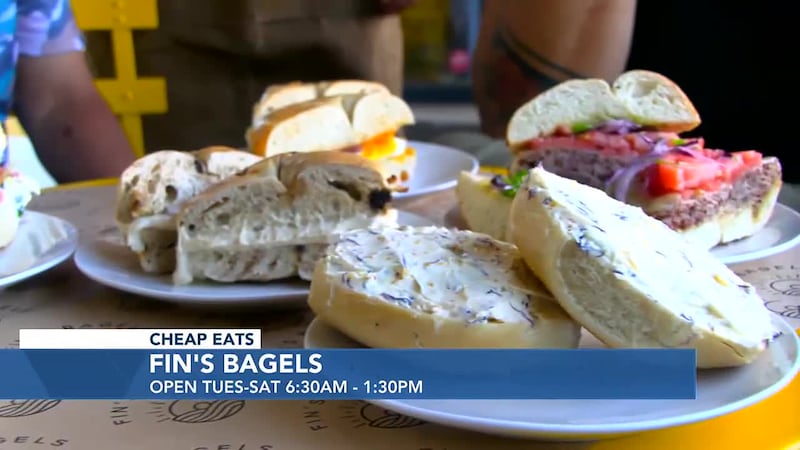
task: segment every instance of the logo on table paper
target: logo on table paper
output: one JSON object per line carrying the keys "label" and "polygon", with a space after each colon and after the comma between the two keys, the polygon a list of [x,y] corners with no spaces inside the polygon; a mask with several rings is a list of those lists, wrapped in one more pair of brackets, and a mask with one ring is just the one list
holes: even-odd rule
{"label": "logo on table paper", "polygon": [[340,407],[343,412],[340,418],[350,421],[355,428],[365,427],[385,429],[391,429],[410,428],[426,424],[426,422],[385,409],[368,403],[359,401],[346,404]]}
{"label": "logo on table paper", "polygon": [[12,400],[10,401],[0,401],[0,418],[13,418],[30,416],[42,413],[52,409],[61,402],[58,400]]}
{"label": "logo on table paper", "polygon": [[320,431],[330,428],[330,419],[341,421],[352,428],[397,429],[411,428],[426,424],[426,422],[410,417],[361,401],[331,402],[320,400],[307,401],[303,406],[303,419],[308,429],[312,431]]}
{"label": "logo on table paper", "polygon": [[223,400],[205,401],[178,400],[174,401],[151,401],[147,402],[125,401],[113,401],[109,417],[114,425],[124,425],[140,420],[145,417],[150,421],[162,423],[202,424],[222,421],[231,418],[243,409],[246,402],[242,400]]}
{"label": "logo on table paper", "polygon": [[11,304],[4,304],[0,306],[0,318],[7,318],[17,314],[25,313],[33,311],[36,308],[32,306],[27,306]]}
{"label": "logo on table paper", "polygon": [[765,306],[771,311],[788,319],[800,320],[800,266],[794,265],[775,265],[743,270],[736,273],[746,280],[760,278],[762,279],[752,281],[757,291],[765,301]]}
{"label": "logo on table paper", "polygon": [[791,279],[780,279],[772,281],[769,285],[771,289],[784,295],[789,296],[795,296],[800,297],[800,278],[795,278]]}

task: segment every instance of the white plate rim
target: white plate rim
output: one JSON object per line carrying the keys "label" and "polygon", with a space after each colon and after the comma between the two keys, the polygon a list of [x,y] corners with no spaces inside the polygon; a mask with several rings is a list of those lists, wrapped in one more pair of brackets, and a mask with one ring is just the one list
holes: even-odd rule
{"label": "white plate rim", "polygon": [[[714,252],[715,247],[710,250],[712,254],[724,264],[729,265],[753,261],[776,255],[792,249],[800,244],[800,213],[792,208],[780,203],[776,203],[774,210],[770,218],[765,227],[769,226],[770,222],[774,220],[781,215],[790,220],[794,220],[798,225],[798,233],[789,240],[757,250],[730,255],[715,255]],[[445,226],[452,228],[456,226],[454,216],[460,217],[460,209],[458,205],[454,205],[445,215],[444,218]],[[726,245],[736,245],[736,241]],[[758,236],[760,232],[753,235],[754,238]],[[463,217],[459,219],[463,222]]]}
{"label": "white plate rim", "polygon": [[[553,439],[560,438],[582,440],[604,436],[609,437],[632,434],[695,423],[726,415],[758,403],[776,394],[790,384],[800,371],[800,335],[789,323],[777,314],[771,313],[773,321],[790,340],[797,355],[791,366],[778,381],[756,393],[742,399],[714,408],[699,412],[679,415],[670,418],[648,419],[636,422],[608,424],[588,424],[566,425],[540,424],[511,420],[472,417],[461,414],[443,412],[417,407],[402,400],[364,400],[367,402],[392,411],[432,423],[469,430],[498,435],[521,437]],[[316,316],[308,326],[304,335],[303,345],[305,349],[321,348],[309,344],[308,336],[313,332],[314,327],[325,327],[337,331]]]}
{"label": "white plate rim", "polygon": [[[110,270],[103,268],[97,268],[101,259],[93,248],[98,245],[99,238],[84,242],[78,246],[73,259],[78,270],[90,279],[102,285],[124,292],[162,301],[198,305],[241,306],[259,304],[267,304],[275,306],[296,304],[301,300],[305,300],[309,291],[309,283],[298,279],[290,280],[278,280],[268,283],[234,283],[230,284],[198,283],[185,286],[175,286],[166,282],[161,283],[155,282],[158,287],[141,286],[137,283],[126,282],[120,278],[119,269]],[[413,221],[420,224],[435,225],[434,221],[414,213],[398,210],[398,222]],[[140,272],[135,274],[136,279],[152,277],[154,279],[169,277],[144,274]]]}
{"label": "white plate rim", "polygon": [[40,212],[30,210],[26,210],[24,214],[32,217],[36,217],[40,220],[49,220],[59,222],[65,231],[67,236],[60,240],[43,254],[34,265],[16,273],[0,277],[0,289],[22,282],[47,271],[59,265],[71,257],[78,247],[79,237],[79,233],[76,227],[69,222],[59,217]]}
{"label": "white plate rim", "polygon": [[[775,255],[791,249],[800,244],[800,226],[796,235],[785,242],[752,252],[720,257],[719,259],[726,264],[733,264],[752,261]],[[767,224],[779,214],[783,214],[794,219],[800,225],[800,212],[799,212],[788,206],[780,203],[776,203],[774,210]],[[758,236],[757,232],[754,236]]]}
{"label": "white plate rim", "polygon": [[[419,170],[419,161],[426,156],[419,155],[429,155],[430,150],[444,153],[459,157],[465,161],[469,160],[471,163],[471,167],[468,171],[474,174],[480,170],[480,165],[479,161],[476,157],[465,151],[454,147],[431,142],[408,140],[408,145],[417,150],[418,163],[415,173]],[[454,188],[457,184],[458,176],[461,171],[459,170],[453,177],[435,184],[426,186],[420,189],[407,192],[399,192],[392,195],[394,200],[406,200]],[[428,148],[419,151],[420,144]]]}

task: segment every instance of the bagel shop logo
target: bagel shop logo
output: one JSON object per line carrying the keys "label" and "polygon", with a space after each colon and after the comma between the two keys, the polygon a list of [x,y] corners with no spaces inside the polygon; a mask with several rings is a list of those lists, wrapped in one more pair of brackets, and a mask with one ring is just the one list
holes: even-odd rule
{"label": "bagel shop logo", "polygon": [[61,447],[69,443],[69,439],[63,438],[51,438],[46,436],[25,434],[8,435],[4,435],[0,431],[0,448],[5,449],[19,448],[24,449],[44,447]]}
{"label": "bagel shop logo", "polygon": [[751,282],[763,299],[767,308],[771,311],[787,319],[791,319],[795,321],[800,321],[800,265],[784,265],[765,266],[745,269],[735,272],[742,278]]}
{"label": "bagel shop logo", "polygon": [[9,418],[16,418],[32,416],[47,412],[60,404],[60,400],[11,400],[9,401],[0,401],[0,419]]}
{"label": "bagel shop logo", "polygon": [[35,309],[33,306],[29,306],[9,304],[2,304],[0,307],[0,319],[10,317],[17,314],[27,313],[32,311]]}
{"label": "bagel shop logo", "polygon": [[61,447],[69,443],[69,439],[61,437],[57,437],[34,434],[14,433],[16,434],[6,433],[7,429],[4,425],[9,420],[24,418],[47,413],[62,403],[58,400],[11,400],[9,401],[0,401],[0,449],[43,447]]}
{"label": "bagel shop logo", "polygon": [[391,411],[364,401],[329,402],[322,400],[314,400],[304,403],[302,414],[305,425],[311,431],[322,431],[330,428],[333,423],[344,425],[353,428],[385,429],[383,430],[413,428],[427,424],[427,422]]}
{"label": "bagel shop logo", "polygon": [[9,420],[29,417],[45,413],[54,409],[61,403],[59,400],[12,400],[8,401],[0,401],[0,449],[43,447],[61,447],[69,443],[69,439],[61,437],[57,437],[32,434],[17,433],[13,434],[7,433],[3,430],[8,430],[3,425]]}
{"label": "bagel shop logo", "polygon": [[[157,424],[177,426],[193,426],[224,422],[236,416],[245,408],[246,402],[242,400],[221,400],[205,401],[178,400],[174,401],[114,401],[110,406],[109,417],[113,426],[123,426],[135,423],[140,424]],[[276,447],[272,444],[261,442],[221,442],[191,443],[185,447],[191,450],[271,450]]]}
{"label": "bagel shop logo", "polygon": [[235,416],[245,408],[246,402],[242,400],[215,400],[207,401],[177,400],[175,401],[114,401],[110,408],[109,417],[113,425],[120,426],[146,421],[151,423],[172,424],[204,424],[223,421]]}

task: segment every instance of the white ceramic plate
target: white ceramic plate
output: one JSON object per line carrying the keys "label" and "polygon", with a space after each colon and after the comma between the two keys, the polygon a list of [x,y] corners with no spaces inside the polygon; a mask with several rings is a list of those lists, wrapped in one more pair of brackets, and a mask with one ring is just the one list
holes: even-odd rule
{"label": "white ceramic plate", "polygon": [[731,264],[760,259],[789,250],[800,243],[800,213],[782,204],[777,204],[769,221],[763,229],[751,237],[713,248],[710,252],[727,264]]}
{"label": "white ceramic plate", "polygon": [[418,141],[408,141],[408,145],[417,151],[417,164],[410,181],[409,190],[404,193],[393,193],[393,198],[397,200],[404,200],[445,190],[455,187],[459,174],[464,170],[475,174],[479,169],[479,161],[467,152],[450,147]]}
{"label": "white ceramic plate", "polygon": [[[368,401],[383,408],[433,423],[499,435],[550,440],[594,440],[702,421],[729,413],[760,401],[776,393],[788,384],[800,369],[800,358],[797,353],[800,340],[790,325],[775,314],[772,319],[783,333],[758,360],[747,366],[739,368],[698,371],[697,398],[693,400],[393,400]],[[316,318],[307,329],[304,341],[305,348],[356,348],[361,346]],[[603,345],[586,333],[580,347],[597,347]]]}
{"label": "white ceramic plate", "polygon": [[[800,243],[800,213],[782,204],[777,204],[772,216],[763,229],[753,236],[727,244],[721,245],[711,249],[711,253],[726,264],[733,264],[765,258],[788,250]],[[453,228],[467,228],[457,206],[447,213],[444,218],[445,226]]]}
{"label": "white ceramic plate", "polygon": [[[222,283],[200,282],[183,286],[177,286],[172,283],[170,275],[160,276],[146,273],[142,271],[135,255],[123,245],[119,234],[115,229],[111,235],[81,243],[75,254],[75,262],[79,270],[91,279],[99,283],[122,291],[157,299],[180,303],[214,305],[270,304],[274,306],[290,304],[296,304],[298,300],[305,300],[308,293],[308,283],[298,279],[265,283]],[[434,225],[431,220],[403,211],[399,211],[398,223],[405,225],[419,226]]]}
{"label": "white ceramic plate", "polygon": [[78,231],[73,225],[59,218],[34,211],[25,211],[20,223],[18,232],[11,244],[0,251],[0,289],[25,280],[41,273],[59,264],[69,258],[76,249],[78,242]]}

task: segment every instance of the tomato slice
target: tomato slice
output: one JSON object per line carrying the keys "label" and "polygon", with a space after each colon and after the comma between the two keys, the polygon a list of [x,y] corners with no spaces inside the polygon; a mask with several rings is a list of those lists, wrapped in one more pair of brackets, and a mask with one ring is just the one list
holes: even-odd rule
{"label": "tomato slice", "polygon": [[670,192],[680,192],[685,190],[698,188],[702,185],[719,177],[721,169],[719,165],[705,161],[689,161],[681,160],[675,161],[663,160],[654,165],[653,170],[650,175],[648,186],[650,193],[658,195]]}
{"label": "tomato slice", "polygon": [[674,154],[669,155],[649,168],[645,175],[648,193],[655,196],[663,195],[669,193],[683,192],[697,190],[714,191],[720,189],[723,184],[732,182],[748,169],[761,164],[763,156],[759,152],[753,151],[735,152],[728,156],[722,152],[705,148],[702,153],[706,158],[696,158],[690,155]]}
{"label": "tomato slice", "polygon": [[632,153],[650,156],[650,152],[654,150],[653,143],[665,140],[673,145],[683,147],[665,154],[660,160],[643,171],[643,176],[649,195],[657,196],[673,193],[691,195],[697,191],[716,191],[736,180],[749,169],[762,163],[763,154],[752,150],[729,153],[722,150],[706,148],[704,138],[681,139],[677,133],[639,131],[622,135],[611,134],[596,130],[584,130],[581,124],[571,130],[563,126],[552,136],[534,139],[529,142],[527,147],[532,150],[549,149],[565,149],[595,151],[607,156],[619,155],[628,156]]}
{"label": "tomato slice", "polygon": [[737,159],[744,163],[748,167],[752,167],[761,164],[763,159],[763,155],[757,151],[751,150],[743,151],[735,152],[731,155],[733,159]]}
{"label": "tomato slice", "polygon": [[731,154],[730,163],[730,173],[729,175],[730,179],[736,179],[744,172],[750,168],[760,165],[763,159],[763,155],[756,151],[742,151]]}

